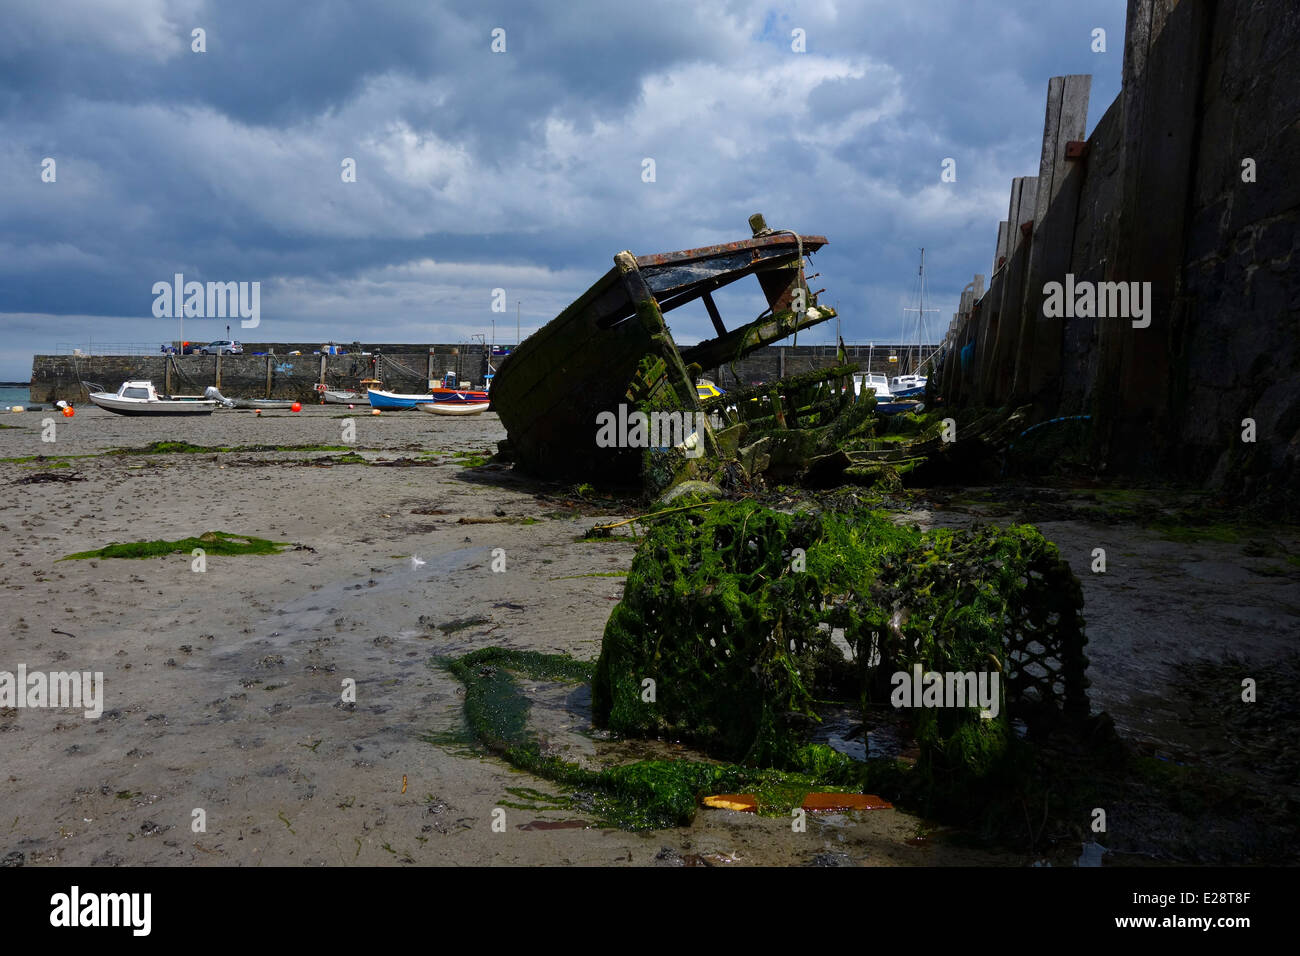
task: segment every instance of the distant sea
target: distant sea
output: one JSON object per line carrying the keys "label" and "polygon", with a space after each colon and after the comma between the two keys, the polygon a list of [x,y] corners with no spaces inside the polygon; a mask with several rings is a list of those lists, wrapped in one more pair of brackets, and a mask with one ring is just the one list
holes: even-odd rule
{"label": "distant sea", "polygon": [[30,389],[26,386],[17,387],[5,386],[0,386],[0,408],[6,409],[14,405],[25,405],[30,404]]}

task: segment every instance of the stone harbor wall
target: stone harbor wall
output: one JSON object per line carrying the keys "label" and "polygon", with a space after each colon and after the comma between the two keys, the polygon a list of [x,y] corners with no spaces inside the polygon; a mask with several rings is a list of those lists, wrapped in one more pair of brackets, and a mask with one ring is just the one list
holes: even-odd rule
{"label": "stone harbor wall", "polygon": [[331,387],[356,387],[362,378],[379,377],[386,388],[398,391],[423,391],[429,378],[441,378],[449,371],[455,371],[461,381],[482,384],[486,370],[486,356],[480,347],[437,346],[412,353],[347,354],[339,356],[271,354],[261,355],[114,356],[38,355],[34,357],[31,384],[31,401],[38,404],[60,400],[88,401],[81,382],[92,382],[112,391],[128,379],[150,379],[156,387],[177,394],[200,394],[208,386],[215,385],[228,397],[267,397],[319,402],[315,387],[321,381]]}
{"label": "stone harbor wall", "polygon": [[[448,345],[425,346],[391,345],[367,347],[370,355],[353,352],[343,355],[289,355],[298,345],[245,343],[244,355],[171,356],[118,356],[36,355],[32,363],[31,402],[87,401],[81,381],[93,382],[112,392],[127,379],[151,379],[159,390],[168,387],[168,367],[170,363],[170,391],[179,394],[197,394],[214,384],[228,397],[266,397],[318,402],[315,385],[322,381],[333,387],[355,387],[362,378],[379,377],[386,388],[400,392],[423,391],[429,378],[439,378],[454,370],[461,381],[482,385],[486,371],[486,354],[482,346]],[[733,365],[741,383],[769,382],[781,376],[838,365],[834,345],[768,346]],[[869,356],[873,371],[890,373],[915,360],[916,349],[884,345],[872,347],[847,345],[848,360],[867,368]],[[703,372],[725,390],[737,384],[731,365]],[[269,351],[264,355],[253,355],[253,351]],[[892,354],[900,361],[888,362]],[[376,377],[375,362],[381,371]]]}

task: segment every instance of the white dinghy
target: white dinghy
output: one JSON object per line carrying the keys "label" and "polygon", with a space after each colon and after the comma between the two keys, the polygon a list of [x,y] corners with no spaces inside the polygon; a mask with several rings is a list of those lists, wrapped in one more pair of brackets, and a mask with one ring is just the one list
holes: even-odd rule
{"label": "white dinghy", "polygon": [[454,404],[447,402],[436,402],[434,403],[422,403],[416,406],[422,411],[440,415],[446,415],[459,416],[480,414],[489,408],[489,402],[466,404]]}

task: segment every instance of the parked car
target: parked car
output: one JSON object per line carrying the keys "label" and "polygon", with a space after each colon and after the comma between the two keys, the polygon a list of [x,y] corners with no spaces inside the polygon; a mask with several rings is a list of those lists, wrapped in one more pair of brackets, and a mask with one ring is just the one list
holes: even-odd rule
{"label": "parked car", "polygon": [[162,354],[181,354],[185,355],[198,354],[201,352],[201,347],[193,343],[183,343],[183,346],[179,349],[174,345],[164,343],[161,347]]}
{"label": "parked car", "polygon": [[243,354],[243,347],[238,341],[222,340],[212,342],[201,349],[202,354]]}

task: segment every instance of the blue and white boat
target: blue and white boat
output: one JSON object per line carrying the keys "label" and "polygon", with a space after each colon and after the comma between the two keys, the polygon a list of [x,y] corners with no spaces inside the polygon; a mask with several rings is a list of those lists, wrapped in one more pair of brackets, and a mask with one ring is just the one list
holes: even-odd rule
{"label": "blue and white boat", "polygon": [[864,390],[874,393],[876,404],[875,410],[878,414],[887,415],[903,412],[923,410],[924,404],[914,398],[900,397],[892,392],[888,378],[882,373],[857,372],[853,375],[855,395],[861,396]]}
{"label": "blue and white boat", "polygon": [[423,394],[403,394],[374,389],[369,389],[367,394],[371,406],[376,409],[389,410],[414,409],[423,404],[473,405],[489,402],[488,392],[482,390],[446,388],[442,387]]}
{"label": "blue and white boat", "polygon": [[923,397],[927,387],[927,376],[918,374],[894,376],[889,385],[890,391],[895,399],[918,398]]}

